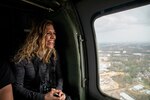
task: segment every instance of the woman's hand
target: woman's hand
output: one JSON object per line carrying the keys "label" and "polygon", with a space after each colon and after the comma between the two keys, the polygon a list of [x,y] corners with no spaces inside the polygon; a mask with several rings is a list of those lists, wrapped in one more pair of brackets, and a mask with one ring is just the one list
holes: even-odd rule
{"label": "woman's hand", "polygon": [[57,95],[58,93],[59,99],[60,100],[65,100],[66,99],[66,95],[61,91],[63,90],[56,90]]}
{"label": "woman's hand", "polygon": [[[45,100],[65,100],[66,97],[64,93],[60,90],[52,89],[51,91],[46,94],[45,95]],[[56,94],[58,95],[53,95]]]}

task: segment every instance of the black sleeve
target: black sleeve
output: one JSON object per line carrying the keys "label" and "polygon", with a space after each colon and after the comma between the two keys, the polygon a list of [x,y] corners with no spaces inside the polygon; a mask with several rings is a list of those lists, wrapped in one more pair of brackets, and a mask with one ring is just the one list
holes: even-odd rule
{"label": "black sleeve", "polygon": [[10,69],[10,64],[6,62],[4,63],[0,66],[0,89],[7,85],[11,83],[13,83],[14,79],[11,68]]}
{"label": "black sleeve", "polygon": [[27,65],[23,62],[18,64],[17,64],[14,66],[15,70],[15,76],[16,80],[13,85],[14,88],[16,93],[18,93],[19,96],[24,96],[21,98],[25,97],[26,99],[27,100],[44,100],[44,94],[43,94],[36,92],[35,92],[24,87],[24,82],[25,70],[24,66]]}
{"label": "black sleeve", "polygon": [[57,83],[57,87],[55,88],[62,90],[63,90],[63,83],[62,70],[60,64],[59,57],[57,57],[56,64],[56,69]]}

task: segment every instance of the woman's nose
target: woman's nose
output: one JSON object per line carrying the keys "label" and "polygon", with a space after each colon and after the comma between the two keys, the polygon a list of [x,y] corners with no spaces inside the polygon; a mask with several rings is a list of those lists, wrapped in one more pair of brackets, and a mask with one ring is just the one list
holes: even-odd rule
{"label": "woman's nose", "polygon": [[56,39],[56,35],[54,34],[52,34],[51,37],[51,39]]}

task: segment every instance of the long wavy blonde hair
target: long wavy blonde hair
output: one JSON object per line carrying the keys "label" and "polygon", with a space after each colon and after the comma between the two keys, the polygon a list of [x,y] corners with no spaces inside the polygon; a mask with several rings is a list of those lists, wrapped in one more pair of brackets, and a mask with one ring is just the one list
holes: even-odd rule
{"label": "long wavy blonde hair", "polygon": [[49,20],[45,20],[43,21],[39,24],[37,25],[33,25],[33,26],[27,38],[26,39],[25,43],[22,47],[22,48],[19,49],[17,53],[14,57],[14,59],[13,59],[15,63],[18,63],[24,59],[27,59],[29,62],[31,58],[35,56],[36,56],[40,58],[40,53],[46,51],[45,55],[42,57],[42,61],[46,63],[48,63],[52,54],[54,55],[54,59],[56,59],[56,52],[55,48],[51,49],[47,49],[45,46],[45,41],[46,43],[45,39],[46,31],[46,27],[50,25],[53,25],[53,22]]}

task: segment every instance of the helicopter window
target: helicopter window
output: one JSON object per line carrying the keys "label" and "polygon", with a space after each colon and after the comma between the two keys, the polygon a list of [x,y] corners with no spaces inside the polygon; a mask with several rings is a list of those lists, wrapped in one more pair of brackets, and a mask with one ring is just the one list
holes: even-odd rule
{"label": "helicopter window", "polygon": [[150,94],[150,19],[149,21],[150,13],[150,5],[140,7],[136,8],[105,16],[97,18],[94,23],[95,31],[96,35],[98,64],[99,86],[100,91],[104,92],[103,93],[118,99],[125,100],[149,100]]}

